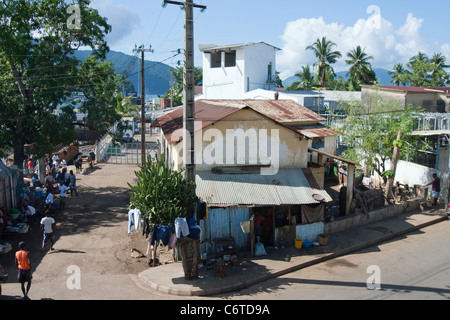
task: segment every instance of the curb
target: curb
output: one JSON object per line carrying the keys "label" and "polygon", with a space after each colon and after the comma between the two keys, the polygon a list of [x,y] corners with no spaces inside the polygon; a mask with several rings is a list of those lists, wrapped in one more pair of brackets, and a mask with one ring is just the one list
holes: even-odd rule
{"label": "curb", "polygon": [[307,262],[301,263],[288,268],[273,272],[270,272],[264,276],[246,281],[242,283],[211,289],[180,289],[163,286],[151,281],[140,275],[138,275],[139,279],[147,285],[153,290],[167,294],[182,296],[210,296],[237,291],[248,288],[258,283],[262,282],[318,264],[333,259],[358,251],[363,249],[398,237],[426,227],[449,219],[449,216],[446,215],[441,217],[403,230],[391,233],[376,239],[352,246]]}

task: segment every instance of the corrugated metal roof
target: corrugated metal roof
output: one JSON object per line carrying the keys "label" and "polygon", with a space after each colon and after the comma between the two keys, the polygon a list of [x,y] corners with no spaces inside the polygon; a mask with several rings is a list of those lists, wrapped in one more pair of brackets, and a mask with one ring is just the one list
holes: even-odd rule
{"label": "corrugated metal roof", "polygon": [[301,134],[311,139],[315,138],[319,138],[332,136],[336,136],[337,134],[335,131],[322,125],[319,125],[315,126],[311,126],[305,127],[293,126],[294,129]]}
{"label": "corrugated metal roof", "polygon": [[[201,101],[197,101],[195,105],[195,132],[231,114],[240,110],[241,109],[220,105],[212,107],[208,104],[202,103]],[[155,126],[161,127],[163,133],[170,144],[176,143],[182,139],[182,136],[178,137],[171,137],[175,131],[183,128],[183,122],[184,108],[182,107],[171,112],[165,114],[158,117],[152,125]]]}
{"label": "corrugated metal roof", "polygon": [[200,44],[198,49],[202,52],[208,53],[212,51],[230,50],[240,48],[242,47],[255,45],[260,44],[264,44],[268,46],[272,47],[276,50],[282,50],[279,48],[262,41],[258,42],[253,42],[236,44],[226,45],[220,46],[212,44]]}
{"label": "corrugated metal roof", "polygon": [[243,109],[242,108],[248,107],[258,112],[279,123],[288,124],[292,122],[319,122],[327,120],[314,112],[293,100],[287,99],[283,100],[253,99],[243,99],[241,100],[199,100],[195,103],[205,103],[214,106],[224,106]]}
{"label": "corrugated metal roof", "polygon": [[312,188],[301,168],[282,168],[274,175],[248,174],[216,174],[209,171],[201,171],[196,173],[197,192],[197,196],[207,202],[209,206],[268,205],[286,205],[315,204],[320,203],[312,197],[318,195],[323,198],[325,202],[330,202],[332,199],[325,190],[318,188]]}
{"label": "corrugated metal roof", "polygon": [[[310,123],[316,123],[327,120],[316,113],[291,100],[205,100],[202,99],[195,102],[195,111],[196,131],[206,127],[209,125],[218,121],[225,117],[245,108],[249,108],[278,123],[288,128],[293,130],[288,124],[301,122]],[[158,117],[152,126],[160,126],[168,142],[172,144],[181,140],[181,137],[174,139],[171,135],[177,130],[183,128],[183,107],[176,110],[165,114]]]}
{"label": "corrugated metal roof", "polygon": [[450,87],[413,87],[391,86],[380,86],[378,87],[370,85],[363,85],[360,87],[368,88],[372,88],[376,89],[377,88],[389,90],[399,91],[411,93],[444,93],[449,94],[450,92]]}

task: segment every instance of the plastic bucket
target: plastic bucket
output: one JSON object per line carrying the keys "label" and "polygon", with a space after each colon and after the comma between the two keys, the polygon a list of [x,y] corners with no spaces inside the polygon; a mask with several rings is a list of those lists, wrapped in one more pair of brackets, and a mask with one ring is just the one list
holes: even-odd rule
{"label": "plastic bucket", "polygon": [[329,236],[325,235],[321,234],[323,235],[319,235],[318,240],[319,244],[323,246],[326,246],[328,242],[328,237]]}
{"label": "plastic bucket", "polygon": [[300,249],[302,248],[303,240],[304,239],[295,239],[295,247],[296,249]]}
{"label": "plastic bucket", "polygon": [[307,240],[305,240],[302,245],[304,248],[310,248],[312,246],[312,242]]}

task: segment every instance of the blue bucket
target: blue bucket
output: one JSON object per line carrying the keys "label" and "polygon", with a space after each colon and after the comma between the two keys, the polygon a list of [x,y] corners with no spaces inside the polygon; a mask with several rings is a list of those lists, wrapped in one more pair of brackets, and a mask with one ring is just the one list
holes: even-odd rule
{"label": "blue bucket", "polygon": [[304,248],[308,248],[312,247],[312,242],[308,240],[304,240],[302,245]]}

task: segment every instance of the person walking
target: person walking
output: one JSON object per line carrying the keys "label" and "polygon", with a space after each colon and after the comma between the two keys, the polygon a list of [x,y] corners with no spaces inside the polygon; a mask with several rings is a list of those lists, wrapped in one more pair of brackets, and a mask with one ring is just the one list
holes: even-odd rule
{"label": "person walking", "polygon": [[432,191],[431,191],[433,199],[433,205],[436,205],[438,200],[440,196],[440,179],[438,178],[436,173],[433,173],[433,181],[432,181],[424,186],[427,186],[432,185]]}
{"label": "person walking", "polygon": [[78,196],[76,185],[76,176],[73,172],[73,170],[70,170],[69,181],[69,189],[70,191],[72,197],[75,190],[76,196]]}
{"label": "person walking", "polygon": [[42,254],[44,252],[45,244],[50,241],[51,245],[51,250],[54,250],[53,245],[54,245],[55,231],[55,225],[56,225],[55,221],[50,215],[50,210],[47,209],[45,212],[46,217],[42,218],[40,223],[41,227],[41,229],[43,232],[43,239],[41,249]]}
{"label": "person walking", "polygon": [[60,192],[60,208],[62,211],[65,207],[65,205],[67,194],[67,192],[69,189],[65,183],[61,184],[59,188]]}
{"label": "person walking", "polygon": [[[29,291],[31,287],[32,277],[32,273],[31,271],[32,267],[31,262],[28,251],[26,251],[26,244],[23,242],[19,242],[19,248],[20,250],[16,252],[15,257],[15,262],[16,268],[18,272],[18,280],[21,284],[22,292],[24,296],[24,300],[31,300],[28,296]],[[25,283],[28,285],[25,287]]]}

